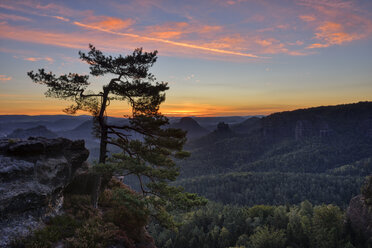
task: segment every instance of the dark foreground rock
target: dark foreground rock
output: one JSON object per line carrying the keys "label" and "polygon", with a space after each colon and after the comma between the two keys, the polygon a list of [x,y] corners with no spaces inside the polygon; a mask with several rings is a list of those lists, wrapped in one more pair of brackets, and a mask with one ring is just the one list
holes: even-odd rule
{"label": "dark foreground rock", "polygon": [[31,138],[27,140],[16,140],[0,139],[0,247],[7,247],[12,239],[28,235],[30,231],[43,225],[43,220],[58,213],[63,203],[63,190],[71,181],[78,170],[86,165],[85,162],[89,155],[89,151],[84,146],[84,141],[72,141],[62,138],[55,139],[37,138]]}
{"label": "dark foreground rock", "polygon": [[365,203],[364,198],[362,195],[358,195],[351,199],[348,210],[347,211],[347,216],[349,223],[350,221],[351,226],[356,233],[360,233],[361,234],[372,244],[372,211]]}

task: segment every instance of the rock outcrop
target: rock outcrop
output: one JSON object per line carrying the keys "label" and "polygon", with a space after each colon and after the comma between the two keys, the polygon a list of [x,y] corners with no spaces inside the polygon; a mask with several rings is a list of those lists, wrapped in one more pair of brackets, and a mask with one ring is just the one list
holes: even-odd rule
{"label": "rock outcrop", "polygon": [[78,169],[86,166],[85,162],[89,155],[89,151],[84,147],[84,141],[71,141],[63,138],[53,139],[48,139],[39,137],[26,140],[16,140],[0,139],[0,247],[6,247],[13,238],[28,235],[31,230],[43,225],[43,220],[56,214],[62,206],[63,200],[62,190],[71,182]]}
{"label": "rock outcrop", "polygon": [[208,134],[209,131],[199,125],[199,123],[192,118],[190,117],[184,117],[180,119],[179,122],[175,123],[170,126],[172,128],[177,128],[187,131],[187,138],[190,139],[194,139],[199,138],[207,134]]}
{"label": "rock outcrop", "polygon": [[351,199],[347,212],[347,218],[351,225],[351,226],[356,233],[360,233],[361,234],[372,244],[372,211],[365,203],[363,195],[358,195]]}

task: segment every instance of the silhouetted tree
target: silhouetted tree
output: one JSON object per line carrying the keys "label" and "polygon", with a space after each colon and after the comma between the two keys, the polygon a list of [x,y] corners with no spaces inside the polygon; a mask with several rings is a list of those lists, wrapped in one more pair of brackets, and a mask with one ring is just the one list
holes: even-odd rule
{"label": "silhouetted tree", "polygon": [[[90,74],[93,76],[100,76],[111,75],[112,77],[107,84],[102,86],[102,91],[94,93],[86,89],[90,84],[88,75],[80,75],[76,73],[71,73],[57,77],[50,72],[48,73],[42,68],[36,74],[32,71],[27,73],[33,81],[47,86],[49,90],[44,94],[48,97],[53,97],[72,101],[76,102],[64,110],[67,114],[75,114],[78,110],[88,111],[94,116],[100,127],[99,133],[100,139],[100,150],[99,163],[105,163],[107,155],[107,144],[119,145],[110,140],[109,134],[112,133],[125,139],[128,138],[118,130],[129,131],[134,131],[147,136],[155,128],[148,123],[159,127],[168,123],[168,120],[158,112],[159,106],[165,99],[164,91],[169,88],[165,82],[158,83],[153,75],[149,72],[149,68],[157,61],[157,51],[151,52],[143,52],[142,48],[135,49],[133,53],[124,57],[120,54],[118,57],[106,56],[100,51],[90,44],[89,46],[90,50],[87,54],[80,51],[79,54],[81,59],[90,65]],[[132,108],[131,125],[116,126],[107,124],[107,108],[113,100],[118,100],[128,102]]]}
{"label": "silhouetted tree", "polygon": [[[171,217],[168,213],[169,208],[189,207],[199,204],[203,204],[204,200],[193,194],[183,193],[183,189],[176,187],[169,186],[167,182],[174,181],[179,174],[179,170],[172,158],[183,158],[189,155],[183,148],[186,133],[180,129],[164,128],[164,125],[169,123],[167,118],[159,112],[159,106],[165,99],[164,91],[169,89],[166,82],[159,83],[149,70],[157,59],[157,51],[151,52],[143,52],[142,48],[136,49],[131,55],[114,57],[104,55],[92,45],[89,45],[90,50],[87,54],[79,51],[80,58],[90,65],[90,75],[99,76],[111,75],[109,83],[102,86],[102,91],[95,93],[87,90],[89,76],[72,73],[58,77],[41,69],[36,73],[32,71],[27,73],[33,81],[48,86],[46,96],[73,101],[73,105],[65,109],[65,113],[74,114],[80,110],[91,112],[99,126],[100,152],[98,169],[102,175],[106,175],[104,183],[115,173],[134,174],[139,180],[143,197],[149,209],[155,209],[153,215],[168,225],[172,224]],[[114,125],[107,122],[107,108],[114,99],[130,105],[133,113],[129,116],[129,124]],[[108,144],[119,147],[123,153],[114,156],[110,163],[106,161]],[[96,188],[103,188],[100,176]],[[134,133],[139,134],[139,138],[135,139],[130,135]],[[93,200],[95,206],[97,202],[98,191]]]}

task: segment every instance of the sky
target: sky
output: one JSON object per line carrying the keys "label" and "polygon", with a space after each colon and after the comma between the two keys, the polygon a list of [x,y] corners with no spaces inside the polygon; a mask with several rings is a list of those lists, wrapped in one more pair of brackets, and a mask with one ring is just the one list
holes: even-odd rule
{"label": "sky", "polygon": [[[27,76],[28,71],[44,68],[58,75],[69,73],[89,74],[88,65],[79,60],[78,51],[88,51],[89,42],[108,55],[128,54],[138,47],[142,47],[146,51],[158,50],[158,60],[151,70],[158,80],[169,83],[166,100],[162,105],[161,112],[169,116],[213,116],[256,115],[323,105],[331,105],[372,100],[372,0],[196,0],[183,1],[179,0],[108,0],[104,1],[90,0],[58,1],[26,0],[0,0],[0,114],[63,114],[62,110],[71,102],[44,97],[45,87],[34,83]],[[128,107],[118,102],[109,106],[109,115],[118,116],[128,114]],[[91,90],[98,91],[109,81],[109,77],[99,78],[91,76]]]}

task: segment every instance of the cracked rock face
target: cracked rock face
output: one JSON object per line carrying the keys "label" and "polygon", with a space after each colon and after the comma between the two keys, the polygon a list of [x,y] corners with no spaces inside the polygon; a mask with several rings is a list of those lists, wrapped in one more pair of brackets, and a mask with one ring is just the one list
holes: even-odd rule
{"label": "cracked rock face", "polygon": [[361,233],[372,245],[372,212],[365,203],[364,198],[362,195],[358,195],[351,199],[347,212],[347,217],[352,227],[356,232]]}
{"label": "cracked rock face", "polygon": [[84,146],[84,141],[72,141],[62,138],[55,139],[37,138],[31,138],[27,140],[9,141],[6,139],[0,139],[0,247],[6,247],[13,238],[27,235],[30,230],[42,226],[42,219],[50,215],[56,214],[63,202],[62,191],[72,180],[76,171],[84,165],[89,155],[89,151]]}

